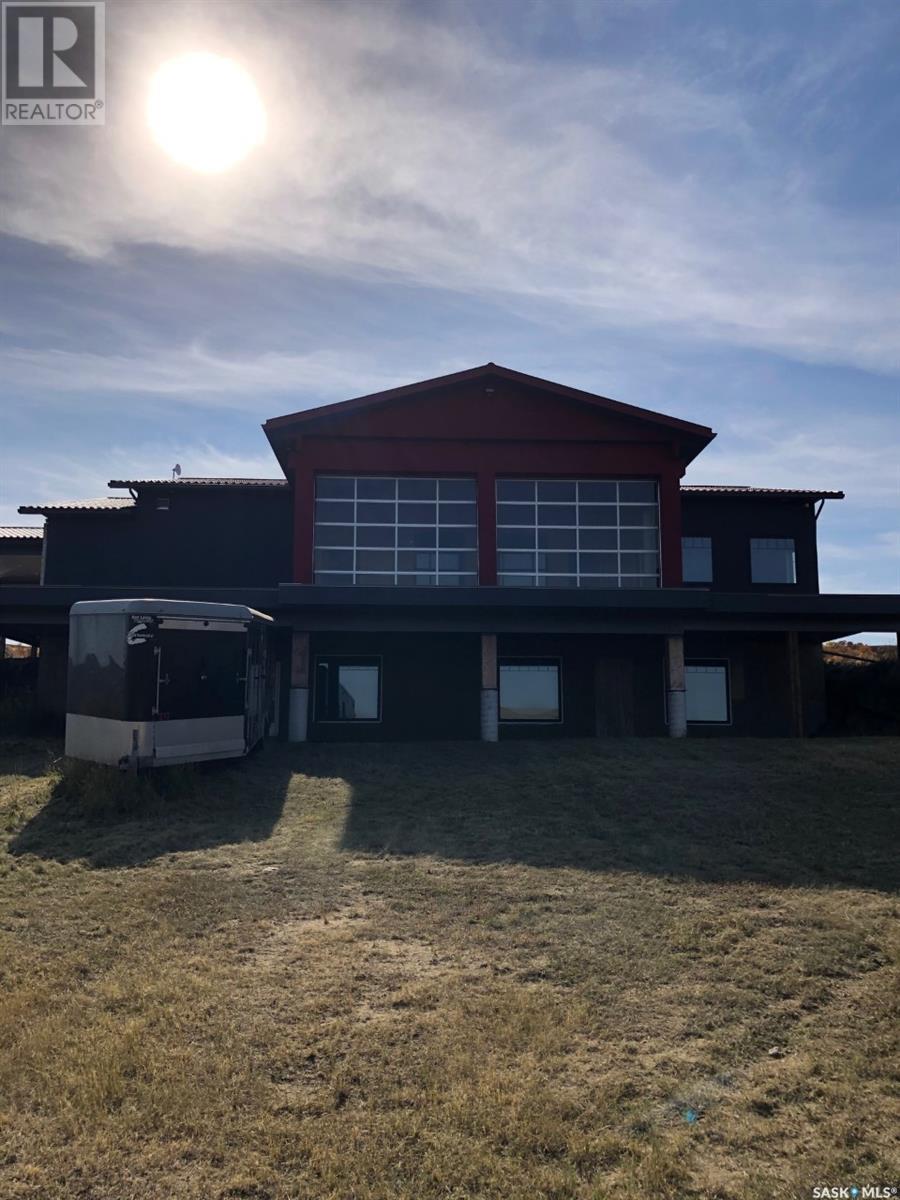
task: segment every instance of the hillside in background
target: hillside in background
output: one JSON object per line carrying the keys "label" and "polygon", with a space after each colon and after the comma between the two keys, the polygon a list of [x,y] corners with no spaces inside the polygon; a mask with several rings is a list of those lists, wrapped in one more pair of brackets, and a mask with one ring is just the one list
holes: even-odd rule
{"label": "hillside in background", "polygon": [[828,714],[826,732],[830,734],[900,734],[900,666],[898,662],[896,645],[871,645],[855,642],[831,642],[824,644],[827,710]]}

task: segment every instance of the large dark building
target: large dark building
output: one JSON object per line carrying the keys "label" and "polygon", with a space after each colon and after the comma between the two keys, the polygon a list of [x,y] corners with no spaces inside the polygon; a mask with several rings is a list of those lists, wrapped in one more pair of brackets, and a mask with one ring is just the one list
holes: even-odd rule
{"label": "large dark building", "polygon": [[[709,428],[487,364],[469,371],[268,420],[264,428],[284,476],[271,479],[112,480],[115,497],[21,507],[45,518],[39,583],[8,574],[0,590],[0,635],[41,645],[40,693],[43,706],[64,712],[67,611],[76,600],[145,597],[228,601],[250,605],[275,617],[280,702],[278,732],[295,740],[347,740],[694,734],[788,735],[815,732],[824,717],[821,642],[865,630],[900,631],[900,598],[893,595],[822,595],[818,583],[816,521],[823,503],[841,492],[681,484],[685,469],[715,436]],[[18,528],[0,548],[36,574],[35,539]]]}

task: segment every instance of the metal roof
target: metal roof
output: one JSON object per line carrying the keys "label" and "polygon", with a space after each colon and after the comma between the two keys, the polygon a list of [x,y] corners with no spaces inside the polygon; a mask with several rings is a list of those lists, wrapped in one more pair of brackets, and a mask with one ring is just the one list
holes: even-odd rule
{"label": "metal roof", "polygon": [[47,514],[71,511],[104,511],[133,508],[135,501],[129,497],[109,497],[105,497],[65,501],[56,501],[33,505],[21,505],[18,510],[21,514]]}
{"label": "metal roof", "polygon": [[0,538],[39,540],[43,538],[43,528],[34,526],[0,526]]}
{"label": "metal roof", "polygon": [[273,617],[245,605],[228,603],[148,598],[127,598],[120,599],[78,601],[70,607],[70,615],[74,617],[82,615],[112,615],[129,614],[166,617],[179,617],[200,620],[224,620],[247,621],[254,619],[273,621]]}
{"label": "metal roof", "polygon": [[832,491],[816,489],[777,488],[737,485],[687,484],[681,486],[680,490],[687,493],[759,496],[770,496],[788,498],[819,499],[843,499],[845,495],[843,491]]}
{"label": "metal roof", "polygon": [[272,487],[277,488],[286,488],[288,484],[285,478],[206,477],[189,477],[183,476],[176,478],[153,478],[109,481],[108,486],[113,488],[162,487],[195,488],[210,487],[258,488]]}

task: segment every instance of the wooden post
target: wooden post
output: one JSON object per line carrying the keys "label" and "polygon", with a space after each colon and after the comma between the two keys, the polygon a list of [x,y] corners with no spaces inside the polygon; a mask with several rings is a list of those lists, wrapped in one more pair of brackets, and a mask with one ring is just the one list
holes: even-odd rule
{"label": "wooden post", "polygon": [[803,699],[799,647],[799,634],[795,631],[786,633],[791,721],[791,731],[793,736],[802,737],[804,732],[803,713]]}
{"label": "wooden post", "polygon": [[307,688],[309,684],[309,633],[294,631],[292,635],[291,656],[291,688]]}
{"label": "wooden post", "polygon": [[668,674],[667,687],[669,736],[673,738],[682,738],[687,736],[686,702],[683,634],[667,636],[667,670]]}
{"label": "wooden post", "polygon": [[481,639],[482,677],[482,688],[489,689],[497,689],[498,685],[497,650],[497,636],[493,634],[482,634]]}
{"label": "wooden post", "polygon": [[497,636],[493,634],[481,634],[481,736],[483,741],[498,742],[499,704],[497,651]]}
{"label": "wooden post", "polygon": [[294,742],[307,741],[309,712],[309,633],[293,631],[291,642],[290,683],[289,701],[288,740]]}

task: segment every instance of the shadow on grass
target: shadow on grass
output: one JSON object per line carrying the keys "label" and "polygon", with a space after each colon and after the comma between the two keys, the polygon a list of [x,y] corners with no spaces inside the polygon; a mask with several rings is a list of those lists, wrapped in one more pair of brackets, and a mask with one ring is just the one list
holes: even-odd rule
{"label": "shadow on grass", "polygon": [[62,739],[29,735],[17,736],[11,735],[6,725],[0,725],[4,735],[0,740],[0,781],[5,776],[13,775],[39,779],[52,771],[63,755],[64,745]]}
{"label": "shadow on grass", "polygon": [[636,740],[413,747],[311,747],[301,769],[310,774],[338,774],[352,784],[353,796],[343,836],[343,849],[371,854],[430,855],[477,864],[503,862],[598,871],[632,871],[724,882],[753,881],[802,886],[847,885],[890,891],[900,887],[897,856],[900,789],[900,741],[862,738],[847,742],[734,739],[679,742]]}
{"label": "shadow on grass", "polygon": [[9,842],[10,854],[28,854],[63,862],[82,860],[97,868],[143,865],[162,855],[248,841],[266,841],[281,815],[292,768],[281,747],[265,748],[244,760],[203,764],[188,768],[167,768],[140,778],[128,794],[130,777],[123,777],[113,768],[90,768],[94,771],[108,772],[109,792],[86,806],[82,798],[67,789],[65,775],[46,803]]}
{"label": "shadow on grass", "polygon": [[626,740],[398,745],[270,745],[246,760],[194,768],[187,783],[133,810],[88,813],[68,796],[55,794],[11,841],[10,852],[66,861],[81,859],[96,867],[140,866],[164,854],[267,839],[281,816],[289,785],[301,815],[317,803],[324,781],[345,780],[351,791],[340,847],[347,852],[377,856],[429,856],[474,864],[504,863],[595,871],[633,871],[713,882],[753,881],[802,886],[844,885],[890,891],[900,888],[900,739],[858,738],[845,740]]}

